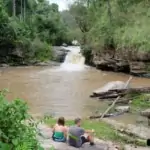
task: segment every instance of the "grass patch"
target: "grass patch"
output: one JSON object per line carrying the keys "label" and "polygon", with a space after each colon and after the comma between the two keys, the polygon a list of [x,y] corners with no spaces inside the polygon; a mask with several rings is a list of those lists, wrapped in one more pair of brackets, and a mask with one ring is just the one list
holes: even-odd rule
{"label": "grass patch", "polygon": [[[146,144],[146,143],[142,141],[143,142],[136,142],[138,141],[134,138],[136,137],[126,136],[121,136],[118,131],[116,131],[113,127],[102,121],[94,120],[85,120],[85,118],[82,122],[82,127],[85,129],[94,129],[95,131],[95,136],[100,139],[113,141],[114,142],[118,143],[122,145],[127,144],[133,144],[141,146],[145,146]],[[45,117],[44,122],[51,127],[53,127],[55,124],[57,120],[51,117],[47,118],[46,119]],[[74,124],[73,122],[75,121],[71,120],[67,120],[66,123],[67,126],[70,126]]]}
{"label": "grass patch", "polygon": [[133,97],[133,99],[131,105],[131,111],[135,111],[138,112],[148,108],[150,108],[150,95],[142,94],[138,95],[131,96]]}

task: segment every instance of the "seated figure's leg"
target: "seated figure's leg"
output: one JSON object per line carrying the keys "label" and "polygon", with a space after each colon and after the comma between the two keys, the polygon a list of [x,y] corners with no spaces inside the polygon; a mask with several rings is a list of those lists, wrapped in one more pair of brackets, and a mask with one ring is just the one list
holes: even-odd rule
{"label": "seated figure's leg", "polygon": [[93,136],[89,134],[85,134],[85,135],[81,137],[82,141],[82,144],[89,142],[90,142],[91,145],[94,145],[94,137]]}

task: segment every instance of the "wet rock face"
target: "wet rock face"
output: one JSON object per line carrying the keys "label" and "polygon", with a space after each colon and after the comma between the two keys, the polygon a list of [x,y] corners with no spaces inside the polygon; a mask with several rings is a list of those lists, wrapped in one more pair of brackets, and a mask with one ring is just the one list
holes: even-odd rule
{"label": "wet rock face", "polygon": [[129,67],[129,63],[126,61],[121,60],[123,61],[118,60],[120,61],[111,59],[107,60],[109,59],[105,60],[104,59],[102,60],[98,60],[100,61],[96,60],[93,62],[97,69],[105,70],[109,71],[122,72],[129,73],[130,71]]}
{"label": "wet rock face", "polygon": [[115,52],[116,51],[107,51],[107,54],[104,50],[104,52],[96,53],[93,52],[92,61],[93,65],[98,69],[109,71],[121,72],[128,73],[129,73],[135,76],[144,77],[150,77],[150,53],[146,52],[142,52],[125,49],[126,50],[119,50]]}
{"label": "wet rock face", "polygon": [[61,63],[64,62],[66,56],[69,51],[70,53],[70,50],[67,50],[62,47],[54,46],[53,48],[54,58],[56,61]]}

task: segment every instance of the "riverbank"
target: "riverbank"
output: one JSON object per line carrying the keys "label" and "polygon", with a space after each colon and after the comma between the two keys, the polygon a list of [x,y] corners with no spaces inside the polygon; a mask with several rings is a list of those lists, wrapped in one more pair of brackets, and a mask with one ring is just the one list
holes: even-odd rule
{"label": "riverbank", "polygon": [[[139,138],[137,138],[133,136],[122,134],[111,125],[109,125],[109,123],[103,120],[102,121],[96,120],[91,120],[83,119],[82,126],[83,128],[87,129],[91,129],[91,128],[95,130],[95,137],[104,141],[110,141],[116,145],[120,145],[121,147],[125,145],[126,144],[131,144],[137,146],[146,146],[146,140],[143,140]],[[45,118],[44,121],[49,127],[53,127],[57,120],[55,118],[47,117],[49,118]],[[67,120],[66,123],[67,126],[74,125],[73,120]]]}
{"label": "riverbank", "polygon": [[[69,48],[61,46],[54,46],[50,49],[52,49],[52,56],[51,58],[47,58],[44,60],[42,60],[44,61],[35,59],[29,60],[23,60],[25,59],[21,57],[19,58],[18,54],[17,57],[18,57],[17,60],[19,61],[10,62],[4,61],[0,61],[0,67],[5,68],[15,66],[57,66],[61,64],[59,63],[63,63],[68,52],[70,51]],[[16,57],[15,55],[14,57]]]}
{"label": "riverbank", "polygon": [[121,72],[129,74],[140,77],[145,77],[149,78],[150,76],[150,71],[149,67],[150,63],[150,53],[145,51],[140,51],[130,50],[124,49],[126,50],[116,50],[112,49],[108,50],[99,50],[97,47],[96,49],[93,47],[87,46],[83,46],[82,48],[82,52],[86,59],[86,62],[88,65],[96,67],[96,68],[104,71],[108,71]]}
{"label": "riverbank", "polygon": [[[56,150],[54,149],[61,150],[75,150],[79,148],[75,148],[70,146],[66,143],[54,142],[51,137],[52,137],[52,129],[50,124],[50,127],[45,124],[42,123],[37,126],[38,135],[38,139],[41,145],[44,149],[45,150],[53,149]],[[95,143],[97,143],[93,146],[90,146],[88,143],[83,145],[80,149],[83,150],[109,150],[107,149],[112,150],[118,150],[119,145],[117,145],[117,144],[110,141],[102,140],[99,139],[95,137]],[[73,121],[72,124],[70,119],[70,125],[72,125]],[[56,120],[53,121],[55,121],[54,124],[56,123]],[[50,123],[52,121],[51,119]]]}
{"label": "riverbank", "polygon": [[[93,92],[93,95],[90,95],[91,98],[98,98],[100,102],[101,101],[105,101],[106,105],[107,105],[106,108],[111,108],[103,115],[103,111],[102,113],[101,110],[98,111],[94,114],[89,117],[91,119],[95,119],[103,117],[104,118],[113,118],[115,119],[120,118],[122,122],[124,122],[122,118],[124,118],[124,116],[129,116],[127,117],[133,116],[131,123],[129,118],[128,124],[129,123],[135,124],[140,125],[138,124],[148,127],[146,126],[150,125],[149,119],[150,117],[150,109],[149,111],[150,104],[150,100],[149,102],[150,97],[149,92],[150,92],[149,87],[141,88],[135,88],[121,89],[115,90],[111,89],[105,92],[101,91],[105,89],[106,89],[107,85]],[[114,84],[116,89],[117,89],[117,84],[116,82],[116,86],[114,82]],[[114,102],[115,100],[115,104]]]}
{"label": "riverbank", "polygon": [[[124,52],[120,50],[119,52],[114,50],[109,50],[94,52],[96,51],[92,48],[87,46],[85,49],[85,47],[81,47],[82,50],[81,50],[86,60],[85,61],[86,64],[90,66],[94,67],[99,70],[106,71],[121,72],[135,76],[140,77],[150,78],[150,71],[149,67],[150,63],[150,57],[148,52],[130,52],[126,50]],[[62,46],[53,46],[52,49],[52,53],[53,57],[48,60],[43,61],[31,60],[26,62],[22,60],[24,59],[22,58],[20,58],[18,63],[0,63],[0,67],[19,66],[54,66],[64,62],[67,55],[71,50],[70,49],[77,47],[78,49],[78,46],[70,46],[66,47]]]}

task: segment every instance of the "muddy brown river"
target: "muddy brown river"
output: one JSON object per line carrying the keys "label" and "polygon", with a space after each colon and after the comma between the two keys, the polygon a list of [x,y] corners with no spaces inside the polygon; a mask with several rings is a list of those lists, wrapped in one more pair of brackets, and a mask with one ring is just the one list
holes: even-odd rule
{"label": "muddy brown river", "polygon": [[[100,87],[109,82],[118,80],[123,81],[127,81],[130,75],[120,74],[122,73],[104,72],[100,71],[93,68],[84,66],[84,61],[83,57],[79,55],[75,47],[73,50],[73,54],[69,54],[65,61],[63,65],[55,67],[18,67],[0,68],[0,89],[7,88],[9,89],[8,99],[11,100],[19,97],[20,98],[25,100],[28,104],[30,108],[30,113],[36,116],[39,116],[45,114],[50,114],[56,116],[60,116],[71,117],[80,116],[84,117],[93,113],[98,110],[103,112],[106,107],[106,103],[98,101],[97,99],[92,99],[88,96],[92,93],[92,91]],[[131,82],[131,86],[135,87],[140,86],[150,86],[150,79],[142,78],[138,78],[134,77]],[[124,121],[131,122],[135,116],[124,116]],[[117,117],[120,118],[122,119],[122,117]]]}
{"label": "muddy brown river", "polygon": [[[104,72],[91,68],[87,68],[81,71],[69,71],[61,70],[60,67],[19,67],[13,68],[1,69],[0,80],[0,89],[8,88],[10,92],[8,95],[8,99],[13,99],[18,97],[23,99],[29,104],[30,108],[30,112],[33,114],[46,114],[44,113],[52,114],[57,116],[61,115],[70,117],[75,116],[85,116],[90,114],[98,109],[103,109],[103,103],[97,100],[88,98],[92,91],[102,86],[108,82],[117,80],[124,81],[128,80],[129,76],[124,74],[115,73],[109,72]],[[150,79],[138,78],[134,77],[131,83],[133,87],[134,86],[150,86]]]}

